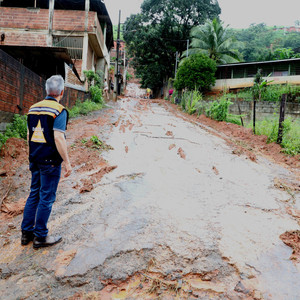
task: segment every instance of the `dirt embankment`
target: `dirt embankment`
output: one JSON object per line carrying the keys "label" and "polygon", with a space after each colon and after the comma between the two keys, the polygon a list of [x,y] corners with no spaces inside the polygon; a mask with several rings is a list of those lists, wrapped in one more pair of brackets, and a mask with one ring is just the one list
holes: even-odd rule
{"label": "dirt embankment", "polygon": [[[67,141],[69,149],[69,155],[73,171],[76,175],[73,181],[73,188],[78,190],[81,193],[90,192],[94,187],[94,185],[101,181],[102,177],[118,166],[111,166],[102,158],[101,153],[110,149],[110,146],[98,138],[99,132],[99,128],[110,124],[109,116],[113,111],[107,110],[105,115],[100,117],[94,116],[79,118],[70,121],[67,133]],[[0,197],[0,227],[1,222],[19,215],[23,212],[26,200],[29,194],[30,180],[30,173],[28,165],[28,147],[27,142],[21,139],[13,138],[9,138],[1,150],[0,169],[0,188],[1,192]],[[64,169],[62,169],[62,174],[61,183],[65,180],[63,177]],[[92,141],[92,137],[96,137],[95,142]]]}

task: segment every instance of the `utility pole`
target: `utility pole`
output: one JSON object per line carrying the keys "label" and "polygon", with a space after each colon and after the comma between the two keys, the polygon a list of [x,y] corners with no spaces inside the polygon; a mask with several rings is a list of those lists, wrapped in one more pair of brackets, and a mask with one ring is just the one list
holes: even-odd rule
{"label": "utility pole", "polygon": [[189,38],[187,41],[187,58],[189,55]]}
{"label": "utility pole", "polygon": [[119,57],[120,39],[120,24],[121,14],[121,10],[119,10],[119,16],[118,27],[117,44],[117,52],[115,68],[115,77],[114,94],[114,101],[117,101],[117,99],[119,88]]}
{"label": "utility pole", "polygon": [[55,0],[49,0],[49,16],[48,31],[47,42],[47,46],[52,47],[53,41],[53,24],[54,8]]}
{"label": "utility pole", "polygon": [[176,51],[176,57],[175,70],[175,79],[176,77],[177,70],[178,64],[178,51]]}
{"label": "utility pole", "polygon": [[127,82],[126,81],[127,70],[126,59],[126,49],[124,45],[124,67],[123,80],[123,84],[124,90],[125,90]]}

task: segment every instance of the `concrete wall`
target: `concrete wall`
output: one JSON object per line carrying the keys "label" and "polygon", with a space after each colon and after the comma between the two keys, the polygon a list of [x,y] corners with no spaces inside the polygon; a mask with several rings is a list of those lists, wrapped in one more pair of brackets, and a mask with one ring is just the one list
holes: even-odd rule
{"label": "concrete wall", "polygon": [[[264,101],[258,102],[257,100],[256,105],[256,115],[258,120],[261,120],[265,118],[279,117],[280,102],[268,102]],[[229,112],[232,114],[239,114],[239,110],[238,105],[240,105],[241,113],[247,116],[244,117],[248,120],[252,119],[253,111],[253,101],[246,101],[236,100],[230,101],[234,103],[229,107]],[[300,120],[300,103],[286,103],[285,113],[285,117],[291,117],[292,119],[296,119]]]}

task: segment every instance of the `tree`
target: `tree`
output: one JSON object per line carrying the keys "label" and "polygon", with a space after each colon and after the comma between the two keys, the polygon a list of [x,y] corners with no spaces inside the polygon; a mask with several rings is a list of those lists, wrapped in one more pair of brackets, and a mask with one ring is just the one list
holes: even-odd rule
{"label": "tree", "polygon": [[254,83],[252,88],[252,92],[255,100],[261,100],[261,97],[263,92],[266,88],[268,83],[274,82],[273,81],[273,80],[268,82],[267,79],[267,78],[271,76],[271,72],[265,79],[262,77],[262,69],[258,69],[254,79]]}
{"label": "tree", "polygon": [[296,53],[300,53],[300,32],[286,32],[283,27],[268,27],[263,23],[259,24],[252,24],[249,28],[245,29],[227,29],[234,38],[243,44],[243,47],[236,48],[243,54],[244,59],[246,62],[257,61],[274,60],[274,52],[279,48],[290,48]]}
{"label": "tree", "polygon": [[129,53],[133,59],[132,63],[137,75],[141,80],[142,87],[148,87],[157,92],[169,78],[174,76],[175,63],[176,59],[175,54],[177,50],[181,54],[187,47],[187,42],[190,30],[193,26],[201,24],[208,18],[213,18],[220,14],[220,8],[217,2],[213,0],[187,0],[183,1],[177,0],[144,0],[142,5],[140,14],[133,15],[126,20],[125,25],[124,36],[128,49]]}
{"label": "tree", "polygon": [[[217,64],[222,64],[238,62],[242,60],[242,56],[236,49],[240,44],[230,36],[227,31],[227,27],[224,28],[222,22],[219,22],[216,18],[211,21],[207,19],[206,24],[192,28],[191,33],[192,42],[191,43],[191,49],[189,49],[189,54],[194,54],[199,52],[205,54],[209,57],[217,62]],[[183,56],[187,57],[187,51],[183,52]]]}
{"label": "tree", "polygon": [[276,48],[273,54],[273,58],[274,60],[289,59],[297,57],[294,52],[291,48]]}
{"label": "tree", "polygon": [[209,90],[210,86],[214,84],[215,82],[216,62],[204,54],[202,53],[196,53],[198,54],[193,54],[184,60],[180,66],[177,72],[174,84],[174,87],[179,90],[186,88],[189,90],[198,90],[202,91]]}

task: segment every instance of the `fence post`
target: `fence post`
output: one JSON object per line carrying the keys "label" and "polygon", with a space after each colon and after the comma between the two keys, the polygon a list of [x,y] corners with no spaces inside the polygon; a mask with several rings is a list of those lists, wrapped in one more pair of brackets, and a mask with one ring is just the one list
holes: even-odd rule
{"label": "fence post", "polygon": [[242,114],[239,102],[237,95],[236,96],[236,101],[238,108],[240,116],[242,126],[244,127],[244,122],[243,121]]}
{"label": "fence post", "polygon": [[287,94],[283,94],[281,98],[280,111],[279,121],[279,125],[278,134],[277,143],[280,144],[282,143],[283,133],[283,124],[285,116],[285,108],[286,104]]}
{"label": "fence post", "polygon": [[256,100],[254,97],[253,104],[253,132],[255,135],[255,130],[256,116]]}

